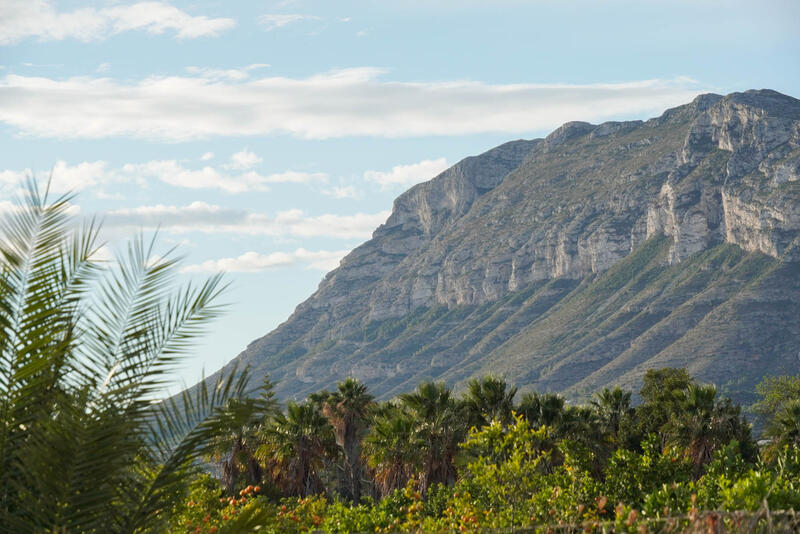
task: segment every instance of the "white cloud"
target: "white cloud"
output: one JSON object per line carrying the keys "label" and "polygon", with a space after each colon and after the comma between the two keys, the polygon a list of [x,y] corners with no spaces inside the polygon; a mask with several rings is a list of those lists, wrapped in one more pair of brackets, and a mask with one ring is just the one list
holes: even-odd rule
{"label": "white cloud", "polygon": [[325,173],[317,172],[313,173],[293,171],[287,171],[287,172],[272,174],[263,178],[265,183],[298,183],[327,182],[329,176]]}
{"label": "white cloud", "polygon": [[222,81],[199,77],[153,77],[130,83],[104,78],[78,77],[63,79],[9,75],[0,78],[0,121],[17,128],[22,134],[67,138],[99,138],[123,136],[179,141],[216,136],[241,136],[286,133],[302,138],[320,139],[353,136],[401,137],[439,135],[458,135],[495,132],[514,134],[551,129],[569,120],[598,120],[658,113],[669,107],[690,101],[700,90],[699,84],[685,78],[610,84],[491,84],[468,81],[432,82],[408,82],[380,81],[380,69],[354,68],[329,72],[305,78],[266,77],[239,82]]}
{"label": "white cloud", "polygon": [[125,181],[125,178],[107,169],[107,163],[100,160],[93,162],[83,162],[76,165],[71,165],[60,159],[51,169],[47,170],[34,171],[28,168],[21,171],[7,170],[0,171],[0,190],[18,187],[29,177],[35,177],[42,183],[50,179],[50,188],[53,192],[60,193],[71,191],[79,191],[116,181]]}
{"label": "white cloud", "polygon": [[0,5],[0,45],[13,44],[30,37],[45,41],[72,38],[84,41],[97,40],[128,31],[142,31],[152,34],[161,34],[168,30],[174,31],[178,39],[189,39],[206,36],[215,36],[235,26],[235,20],[228,18],[211,18],[204,16],[193,16],[178,8],[163,2],[155,1],[113,6],[99,9],[91,7],[59,12],[51,2],[46,0],[4,0]]}
{"label": "white cloud", "polygon": [[227,167],[232,169],[243,170],[249,169],[263,161],[263,158],[252,152],[247,149],[233,154]]}
{"label": "white cloud", "polygon": [[337,199],[341,199],[350,198],[357,199],[361,197],[360,193],[355,187],[351,185],[352,186],[336,186],[322,190],[323,194]]}
{"label": "white cloud", "polygon": [[367,171],[363,174],[365,179],[379,184],[385,188],[398,185],[406,188],[421,182],[429,180],[445,170],[448,166],[445,158],[439,158],[434,160],[425,160],[412,164],[395,166],[389,171],[384,172],[378,171]]}
{"label": "white cloud", "polygon": [[258,17],[258,23],[264,26],[266,31],[271,31],[275,29],[283,27],[294,22],[305,20],[319,20],[320,17],[302,14],[265,14]]}
{"label": "white cloud", "polygon": [[16,205],[12,202],[7,200],[0,200],[0,217],[17,211],[18,209]]}
{"label": "white cloud", "polygon": [[[234,175],[225,173],[213,167],[207,165],[199,169],[188,169],[175,160],[154,160],[140,164],[127,164],[122,167],[121,173],[130,177],[155,179],[173,186],[192,189],[218,189],[231,193],[240,193],[252,191],[269,191],[269,184],[280,183],[306,183],[316,181],[325,181],[328,176],[324,173],[310,173],[294,171],[264,175],[251,171],[242,172]],[[256,161],[243,155],[230,166],[242,170],[247,168],[246,164]]]}
{"label": "white cloud", "polygon": [[161,205],[144,206],[114,210],[102,214],[105,227],[123,229],[128,233],[141,229],[149,230],[159,228],[172,233],[228,233],[248,235],[266,235],[278,237],[329,237],[345,239],[369,238],[374,230],[388,218],[390,212],[384,211],[373,214],[358,213],[350,215],[325,214],[313,216],[296,209],[279,212],[273,216],[263,213],[223,207],[198,201],[185,206]]}
{"label": "white cloud", "polygon": [[309,268],[325,271],[329,271],[337,267],[342,258],[349,252],[348,250],[330,251],[310,251],[299,248],[292,252],[275,252],[268,254],[262,254],[252,251],[247,252],[235,258],[224,258],[216,260],[210,260],[197,264],[183,267],[180,272],[189,273],[242,272],[258,272],[273,268],[284,267],[300,264],[304,264]]}
{"label": "white cloud", "polygon": [[200,169],[189,169],[183,166],[175,160],[154,160],[141,164],[126,164],[122,169],[126,174],[155,179],[173,186],[194,189],[203,189],[207,188],[220,189],[232,193],[239,193],[254,190],[267,190],[268,188],[263,181],[263,177],[255,173],[247,173],[235,177],[223,174],[213,167],[205,166]]}
{"label": "white cloud", "polygon": [[212,80],[218,80],[225,79],[233,81],[239,81],[249,79],[252,71],[271,66],[268,64],[258,63],[256,64],[251,64],[241,68],[229,69],[222,69],[194,66],[189,66],[185,68],[186,72],[200,77]]}
{"label": "white cloud", "polygon": [[155,179],[173,186],[194,189],[220,189],[229,193],[240,193],[252,191],[269,191],[269,184],[280,183],[306,183],[316,181],[325,181],[328,176],[324,173],[311,173],[292,171],[267,175],[263,175],[253,171],[248,171],[233,175],[222,172],[212,166],[205,166],[200,169],[188,169],[175,160],[154,160],[141,164],[126,164],[122,169],[123,174],[134,177]]}
{"label": "white cloud", "polygon": [[91,254],[90,258],[96,261],[105,262],[109,262],[114,260],[114,253],[108,246],[104,245],[99,247]]}
{"label": "white cloud", "polygon": [[99,64],[95,70],[99,73],[104,73],[109,71],[111,66],[111,63],[107,62],[102,62],[104,63]]}
{"label": "white cloud", "polygon": [[[199,169],[187,168],[176,160],[154,160],[143,163],[128,163],[117,169],[110,169],[105,161],[87,162],[71,165],[64,161],[58,161],[51,170],[33,172],[30,168],[21,171],[7,170],[0,171],[0,191],[20,186],[30,175],[44,180],[52,176],[52,190],[56,192],[79,191],[90,188],[95,188],[112,183],[131,182],[141,183],[148,179],[155,180],[177,187],[193,189],[217,189],[232,193],[240,193],[252,191],[269,191],[269,184],[284,183],[325,183],[328,179],[327,173],[292,171],[263,175],[253,171],[245,171],[248,162],[256,161],[251,156],[258,157],[253,154],[241,156],[233,162],[242,170],[234,175],[207,165]],[[214,156],[208,152],[200,159],[207,160]],[[97,192],[99,198],[106,193]]]}
{"label": "white cloud", "polygon": [[212,152],[205,152],[200,158],[200,160],[205,161],[206,161],[210,160],[214,158],[214,153]]}

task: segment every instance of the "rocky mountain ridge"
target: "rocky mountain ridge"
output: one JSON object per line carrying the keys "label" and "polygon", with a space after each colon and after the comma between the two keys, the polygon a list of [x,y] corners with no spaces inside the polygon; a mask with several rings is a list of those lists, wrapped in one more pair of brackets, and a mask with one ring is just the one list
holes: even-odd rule
{"label": "rocky mountain ridge", "polygon": [[[787,338],[767,351],[777,367],[795,362],[800,346],[800,319],[786,316],[800,305],[800,100],[763,89],[724,96],[708,94],[646,122],[566,123],[544,139],[512,141],[464,161],[397,197],[390,218],[324,278],[317,291],[274,331],[255,341],[238,358],[257,372],[270,372],[282,397],[300,396],[350,375],[366,380],[379,395],[390,395],[422,378],[442,378],[456,384],[475,372],[513,373],[520,386],[571,392],[577,396],[602,385],[636,380],[648,365],[656,365],[689,339],[699,339],[686,350],[714,351],[690,323],[673,329],[684,333],[668,342],[645,345],[626,367],[613,363],[653,331],[622,325],[581,338],[586,345],[617,338],[619,347],[601,350],[589,367],[574,360],[586,346],[562,352],[570,343],[544,343],[543,324],[563,307],[609,277],[612,270],[639,260],[660,277],[670,273],[679,277],[698,257],[713,250],[725,257],[732,276],[741,262],[761,265],[764,270],[739,280],[716,280],[702,291],[721,294],[713,309],[728,303],[767,272],[778,273],[783,285],[778,296],[767,286],[755,298],[778,316]],[[645,286],[620,306],[639,301],[639,314],[652,312],[669,287],[655,295]],[[686,292],[656,314],[676,321],[680,308],[699,295]],[[465,330],[463,337],[437,349],[441,334],[436,322],[449,315],[449,331]],[[627,286],[621,285],[595,305],[600,316]],[[701,370],[701,376],[720,382],[719,357]],[[478,311],[501,305],[509,307],[490,321]],[[732,324],[759,322],[764,319],[737,312]],[[513,315],[525,310],[524,294],[532,310],[513,320]],[[728,347],[740,360],[748,349],[744,345],[739,352]],[[575,311],[565,322],[577,321],[582,312]],[[782,304],[787,296],[797,298],[786,306]]]}

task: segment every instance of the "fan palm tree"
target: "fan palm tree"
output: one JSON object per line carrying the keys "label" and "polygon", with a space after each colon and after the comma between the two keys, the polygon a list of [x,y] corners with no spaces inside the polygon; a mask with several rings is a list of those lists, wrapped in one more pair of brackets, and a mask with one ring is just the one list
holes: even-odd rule
{"label": "fan palm tree", "polygon": [[633,412],[631,405],[632,392],[628,391],[624,391],[618,386],[612,389],[606,388],[596,394],[591,403],[595,410],[602,426],[602,430],[610,437],[613,443],[619,443],[621,426],[624,421],[632,416]]}
{"label": "fan palm tree", "polygon": [[325,488],[320,475],[326,457],[334,453],[335,443],[331,428],[327,420],[313,403],[307,402],[301,404],[288,402],[285,414],[278,414],[273,423],[264,429],[262,435],[262,444],[255,455],[263,464],[276,466],[271,476],[286,496],[307,496],[323,493]]}
{"label": "fan palm tree", "polygon": [[414,392],[398,396],[403,406],[415,421],[417,433],[424,444],[423,453],[421,490],[425,492],[432,485],[438,483],[451,485],[455,482],[457,474],[455,464],[455,459],[459,444],[466,435],[467,427],[466,413],[463,405],[454,399],[451,391],[443,383],[423,382]]}
{"label": "fan palm tree", "polygon": [[172,252],[154,259],[153,244],[138,238],[108,267],[97,259],[99,227],[92,222],[79,227],[70,216],[70,195],[50,201],[31,180],[25,197],[0,223],[0,532],[157,532],[165,528],[168,512],[185,495],[189,475],[232,416],[224,407],[229,399],[244,395],[247,374],[234,371],[210,389],[203,383],[175,400],[153,404],[167,382],[167,375],[191,345],[191,341],[221,309],[215,302],[222,288],[220,276],[173,291],[177,260]]}
{"label": "fan palm tree", "polygon": [[408,481],[420,470],[422,457],[420,453],[426,444],[416,431],[416,423],[411,415],[397,406],[391,405],[382,410],[374,419],[369,433],[366,437],[364,446],[370,467],[374,470],[374,477],[381,495],[385,496],[395,490],[405,487]]}
{"label": "fan palm tree", "polygon": [[255,452],[259,445],[260,428],[271,423],[279,412],[278,404],[274,393],[274,385],[267,375],[260,386],[258,396],[229,400],[227,409],[233,416],[228,427],[216,440],[212,457],[219,462],[222,472],[221,480],[229,495],[234,495],[238,482],[243,475],[246,479],[245,484],[258,484],[262,482],[263,467],[255,456]]}
{"label": "fan palm tree", "polygon": [[517,411],[525,417],[533,427],[546,426],[557,429],[561,423],[565,410],[565,399],[556,393],[547,393],[541,394],[534,392],[532,393],[526,393],[522,398],[518,407]]}
{"label": "fan palm tree", "polygon": [[683,394],[681,413],[673,416],[667,427],[667,436],[672,443],[684,447],[694,467],[695,476],[699,477],[702,473],[704,466],[712,460],[714,451],[727,444],[733,439],[739,441],[742,452],[746,454],[751,442],[749,425],[740,415],[740,408],[727,399],[721,402],[716,401],[716,388],[712,385],[690,384]]}
{"label": "fan palm tree", "polygon": [[360,502],[363,468],[361,445],[365,433],[368,428],[370,412],[374,405],[374,399],[367,391],[367,386],[353,378],[349,378],[338,383],[338,389],[327,397],[323,407],[323,413],[327,418],[333,430],[336,441],[344,456],[345,470],[345,476],[348,486],[349,497],[355,502]]}
{"label": "fan palm tree", "polygon": [[783,410],[775,416],[767,430],[767,435],[772,438],[781,445],[791,445],[796,447],[800,447],[800,401],[795,400],[787,404]]}
{"label": "fan palm tree", "polygon": [[513,400],[517,390],[516,386],[509,389],[507,384],[503,379],[489,375],[479,379],[473,379],[469,381],[464,401],[468,411],[471,424],[478,427],[483,426],[494,420],[498,420],[504,425],[509,424],[512,420],[514,408]]}

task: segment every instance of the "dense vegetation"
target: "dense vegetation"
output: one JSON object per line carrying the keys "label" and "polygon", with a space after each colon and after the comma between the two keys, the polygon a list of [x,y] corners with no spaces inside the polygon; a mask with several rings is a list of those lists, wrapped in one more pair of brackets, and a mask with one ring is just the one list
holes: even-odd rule
{"label": "dense vegetation", "polygon": [[657,369],[647,372],[635,407],[631,391],[603,389],[587,405],[571,405],[552,392],[518,394],[503,379],[491,376],[472,380],[460,397],[442,383],[426,382],[388,402],[377,403],[362,382],[352,379],[280,408],[269,380],[248,397],[248,374],[235,371],[210,388],[201,385],[173,401],[155,403],[166,376],[204,324],[218,313],[219,278],[173,290],[176,259],[170,254],[154,257],[152,245],[138,238],[111,264],[97,260],[97,226],[75,227],[70,219],[68,196],[49,202],[32,183],[25,200],[3,220],[0,247],[0,532],[122,532],[465,531],[521,528],[569,531],[612,529],[617,531],[797,528],[793,510],[800,508],[800,377],[769,378],[759,388],[762,399],[755,409],[765,422],[765,441],[759,449],[740,407],[680,369]]}
{"label": "dense vegetation", "polygon": [[515,389],[493,376],[472,380],[463,396],[457,397],[442,383],[422,383],[416,390],[384,403],[376,403],[362,384],[352,378],[342,381],[335,392],[322,391],[299,403],[290,402],[282,413],[271,399],[271,383],[263,385],[259,412],[219,441],[215,456],[221,467],[221,482],[208,475],[199,476],[185,507],[175,510],[174,531],[215,532],[241,513],[270,532],[322,530],[332,532],[453,531],[525,528],[573,530],[612,528],[617,531],[752,531],[760,528],[789,529],[798,526],[793,510],[800,508],[800,377],[780,377],[763,382],[757,411],[768,415],[767,440],[760,451],[740,407],[727,399],[718,399],[715,387],[698,383],[683,369],[648,370],[639,394],[642,402],[632,407],[632,393],[618,388],[601,390],[587,406],[572,406],[555,394],[526,393],[515,403]]}

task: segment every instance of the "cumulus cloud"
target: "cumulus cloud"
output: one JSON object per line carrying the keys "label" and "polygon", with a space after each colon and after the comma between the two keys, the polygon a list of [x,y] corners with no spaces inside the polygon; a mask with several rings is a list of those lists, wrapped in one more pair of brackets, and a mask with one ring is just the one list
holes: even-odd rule
{"label": "cumulus cloud", "polygon": [[396,186],[409,187],[418,183],[429,180],[445,170],[448,166],[447,162],[445,158],[440,158],[433,160],[425,160],[412,164],[394,166],[390,171],[365,171],[364,178],[369,181],[374,182],[385,188]]}
{"label": "cumulus cloud", "polygon": [[212,152],[206,152],[199,158],[203,161],[208,161],[214,158],[214,153]]}
{"label": "cumulus cloud", "polygon": [[242,151],[235,153],[231,156],[231,160],[227,167],[240,170],[250,169],[257,164],[262,162],[263,158],[252,152],[247,149],[242,150]]}
{"label": "cumulus cloud", "polygon": [[103,214],[104,225],[109,228],[122,229],[129,233],[141,229],[149,230],[159,228],[172,233],[185,233],[194,232],[214,234],[231,233],[247,235],[264,235],[280,237],[328,237],[346,239],[358,239],[369,238],[376,227],[385,222],[391,212],[385,211],[373,214],[359,213],[348,215],[325,214],[319,215],[308,215],[301,210],[295,209],[278,212],[273,216],[263,213],[234,208],[228,208],[199,201],[184,206],[166,205],[154,205],[114,210]]}
{"label": "cumulus cloud", "polygon": [[355,187],[351,185],[352,186],[336,186],[329,188],[323,189],[322,192],[324,195],[329,196],[336,199],[343,199],[348,198],[357,199],[361,197],[360,193]]}
{"label": "cumulus cloud", "polygon": [[280,28],[292,23],[304,20],[319,20],[320,17],[302,14],[263,14],[257,20],[264,27],[266,31],[271,31],[275,29]]}
{"label": "cumulus cloud", "polygon": [[318,139],[358,136],[398,137],[499,132],[513,134],[551,129],[567,121],[576,119],[596,121],[624,116],[660,113],[663,109],[689,101],[701,91],[698,83],[684,78],[612,84],[492,84],[468,81],[432,82],[401,82],[380,80],[381,70],[372,68],[350,68],[302,78],[266,77],[237,81],[209,79],[201,76],[150,77],[133,83],[94,77],[58,79],[12,75],[0,78],[0,122],[16,127],[22,134],[67,138],[97,138],[124,136],[179,141],[218,136],[239,136],[287,133],[301,138]]}
{"label": "cumulus cloud", "polygon": [[6,190],[17,187],[29,177],[35,177],[42,181],[50,179],[50,188],[52,192],[61,193],[71,191],[79,191],[114,182],[127,181],[126,178],[108,169],[106,162],[100,160],[93,162],[83,162],[76,165],[71,165],[60,159],[51,169],[36,171],[28,168],[21,171],[7,170],[0,171],[0,190]]}
{"label": "cumulus cloud", "polygon": [[349,252],[348,250],[330,251],[309,251],[300,247],[292,252],[275,252],[267,254],[262,254],[252,250],[234,258],[224,258],[216,260],[209,260],[199,264],[189,265],[180,270],[185,273],[213,273],[222,271],[227,272],[258,272],[274,268],[292,266],[300,264],[316,270],[329,271],[337,267],[342,258]]}
{"label": "cumulus cloud", "polygon": [[87,42],[106,38],[113,35],[129,31],[142,31],[152,34],[161,34],[172,30],[178,39],[190,39],[207,36],[215,36],[235,26],[235,20],[228,18],[212,18],[204,16],[193,16],[169,4],[157,1],[136,3],[128,5],[115,5],[104,8],[85,7],[71,11],[58,11],[51,1],[44,0],[4,0],[0,5],[0,45],[12,44],[33,37],[43,41],[60,40],[71,38]]}

